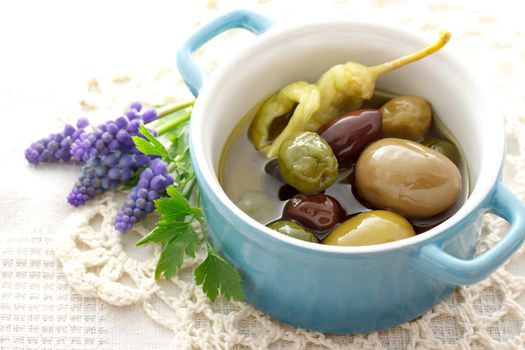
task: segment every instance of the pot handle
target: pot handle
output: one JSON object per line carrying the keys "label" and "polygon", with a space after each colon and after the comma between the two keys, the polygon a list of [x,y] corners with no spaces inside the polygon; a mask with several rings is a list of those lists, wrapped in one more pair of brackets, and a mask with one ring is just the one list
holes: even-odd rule
{"label": "pot handle", "polygon": [[273,26],[273,22],[267,18],[255,12],[244,10],[236,10],[227,13],[213,20],[196,31],[184,44],[177,52],[177,63],[178,69],[184,81],[195,97],[197,96],[207,74],[204,70],[197,65],[193,59],[192,54],[199,48],[207,42],[228,29],[243,28],[248,30],[257,35],[264,33]]}
{"label": "pot handle", "polygon": [[498,180],[495,191],[489,206],[489,211],[507,220],[510,224],[508,231],[502,239],[493,247],[479,256],[470,260],[459,259],[445,252],[441,247],[436,244],[430,244],[420,249],[415,266],[421,271],[447,283],[456,285],[476,283],[486,278],[499,267],[518,249],[525,239],[525,207],[517,197],[504,185]]}

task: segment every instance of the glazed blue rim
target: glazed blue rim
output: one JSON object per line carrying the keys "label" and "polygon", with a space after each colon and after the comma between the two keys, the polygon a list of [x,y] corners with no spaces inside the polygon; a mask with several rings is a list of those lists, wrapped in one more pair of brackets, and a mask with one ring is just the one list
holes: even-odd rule
{"label": "glazed blue rim", "polygon": [[[199,151],[199,145],[195,142],[196,122],[193,118],[190,124],[190,150],[198,181],[214,203],[218,205],[222,213],[237,216],[252,232],[241,232],[247,239],[260,244],[269,243],[260,241],[270,239],[321,254],[333,254],[345,256],[348,254],[377,253],[406,248],[425,242],[419,251],[418,258],[423,261],[423,266],[430,258],[444,264],[452,271],[456,268],[459,275],[464,275],[467,265],[475,265],[482,270],[496,269],[525,239],[525,208],[521,203],[500,181],[504,150],[504,131],[502,122],[498,123],[501,140],[500,150],[494,162],[498,161],[497,167],[491,168],[491,175],[485,181],[486,188],[481,189],[476,185],[472,194],[465,203],[453,216],[434,228],[416,236],[398,241],[375,245],[354,247],[346,247],[322,245],[298,240],[279,234],[259,223],[240,210],[229,198],[220,185],[214,172],[203,159],[204,166],[196,155]],[[213,86],[214,81],[220,81],[220,72],[231,70],[251,51],[264,49],[264,45],[269,46],[275,37],[287,38],[283,30],[275,30],[265,33],[274,23],[259,14],[243,10],[237,10],[226,14],[209,23],[192,35],[178,53],[178,67],[184,80],[195,96],[203,89],[204,93]],[[439,238],[448,238],[469,225],[477,216],[490,211],[512,223],[511,227],[503,239],[488,251],[472,260],[463,260],[452,257],[443,251],[441,246],[433,241]],[[203,88],[206,73],[193,62],[192,53],[205,43],[224,31],[233,28],[244,28],[260,36],[255,43],[248,45],[243,52],[233,57],[217,71]],[[386,25],[379,26],[361,21],[333,20],[315,22],[307,24],[309,31],[318,26],[346,26],[351,25],[366,29],[370,32],[394,32],[399,37],[405,37],[407,42],[413,42],[423,46],[427,41],[424,37],[411,33],[407,33]],[[441,58],[447,58],[444,62],[460,72],[462,79],[470,81],[472,86],[476,86],[480,96],[488,96],[482,84],[478,84],[476,79],[453,54],[448,53]],[[304,30],[305,24],[297,24],[283,28],[290,36],[299,30]],[[201,106],[198,99],[194,109],[194,114],[199,114]],[[493,106],[489,104],[492,114],[499,115]],[[266,237],[256,237],[255,233],[264,232]],[[456,276],[460,281],[462,276]],[[214,189],[210,184],[216,185]],[[201,166],[205,169],[203,173]]]}

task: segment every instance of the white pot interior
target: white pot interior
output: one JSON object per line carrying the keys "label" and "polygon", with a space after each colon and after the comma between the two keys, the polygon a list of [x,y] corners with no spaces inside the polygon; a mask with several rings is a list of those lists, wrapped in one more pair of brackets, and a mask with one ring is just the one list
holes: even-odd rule
{"label": "white pot interior", "polygon": [[[287,28],[276,28],[258,38],[254,38],[254,43],[212,74],[200,94],[192,118],[192,138],[194,155],[204,176],[221,200],[235,207],[220,187],[217,177],[220,156],[228,136],[247,111],[267,95],[294,81],[303,80],[314,82],[331,66],[349,61],[355,61],[368,65],[376,65],[421,49],[437,38],[422,38],[380,25],[350,22],[326,22]],[[420,96],[428,100],[447,127],[458,140],[466,156],[470,173],[472,193],[465,205],[440,228],[448,227],[461,219],[486,197],[497,178],[502,161],[504,144],[503,122],[500,115],[494,110],[476,82],[448,52],[446,46],[441,52],[381,77],[377,83],[378,87],[397,93]],[[434,229],[413,238],[383,245],[403,244],[438,232]],[[235,212],[251,221],[247,215],[234,207]]]}

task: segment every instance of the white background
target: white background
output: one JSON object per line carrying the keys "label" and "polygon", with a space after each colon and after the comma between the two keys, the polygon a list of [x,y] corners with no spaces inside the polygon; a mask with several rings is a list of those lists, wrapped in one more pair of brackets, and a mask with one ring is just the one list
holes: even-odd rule
{"label": "white background", "polygon": [[[64,122],[73,122],[80,116],[87,115],[94,120],[111,119],[131,101],[145,97],[152,103],[172,100],[188,94],[181,86],[175,67],[175,50],[197,26],[223,11],[239,6],[257,9],[278,21],[300,21],[322,17],[344,17],[393,22],[408,30],[419,30],[430,33],[446,27],[456,36],[447,48],[462,54],[472,68],[494,92],[494,98],[512,129],[521,128],[525,119],[525,31],[520,1],[280,1],[114,1],[4,1],[0,3],[0,118],[2,130],[0,140],[0,349],[121,349],[165,349],[174,337],[172,332],[156,325],[145,316],[140,306],[117,308],[96,299],[81,297],[69,287],[53,254],[51,243],[66,217],[74,211],[64,200],[78,174],[78,167],[62,165],[36,168],[28,166],[23,156],[24,149],[33,141],[61,128]],[[210,67],[219,64],[252,37],[239,34],[238,38],[224,37],[218,44],[210,46],[203,59]],[[523,183],[515,179],[521,169],[508,166],[505,179],[517,193],[523,194]],[[516,133],[510,129],[508,151],[511,156],[521,159],[523,150]],[[519,331],[521,324],[511,320],[495,333],[510,329],[505,340],[512,339]],[[393,333],[383,345],[393,348],[404,348]],[[93,77],[102,86],[93,91]],[[120,85],[118,79],[132,82]]]}

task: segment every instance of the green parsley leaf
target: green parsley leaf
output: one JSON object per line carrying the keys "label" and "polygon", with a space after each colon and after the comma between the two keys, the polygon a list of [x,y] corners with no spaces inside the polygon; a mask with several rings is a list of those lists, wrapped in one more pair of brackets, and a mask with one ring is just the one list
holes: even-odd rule
{"label": "green parsley leaf", "polygon": [[[204,217],[203,213],[201,209],[197,207],[192,207],[187,198],[185,198],[172,184],[166,188],[168,194],[172,199],[177,201],[177,205],[179,205],[178,209],[181,213],[185,213],[192,216],[202,224],[204,223]],[[172,212],[175,212],[176,208],[171,208]]]}
{"label": "green parsley leaf", "polygon": [[177,196],[174,197],[168,192],[169,197],[156,200],[154,202],[157,209],[163,215],[163,219],[169,222],[176,220],[183,219],[187,216],[192,214],[191,207],[187,200],[181,194],[177,192]]}
{"label": "green parsley leaf", "polygon": [[167,243],[162,252],[157,266],[155,272],[155,278],[159,278],[162,273],[168,279],[174,276],[178,268],[182,265],[184,254],[194,257],[196,252],[200,245],[200,238],[191,225],[193,219],[201,219],[202,213],[199,208],[192,208],[188,200],[181,195],[172,184],[165,189],[169,197],[159,199],[154,201],[157,211],[161,215],[161,219],[157,224],[156,228],[148,235],[135,244],[139,245],[143,245],[150,242]]}
{"label": "green parsley leaf", "polygon": [[155,278],[158,279],[163,272],[166,279],[169,279],[174,276],[183,263],[184,253],[193,258],[200,245],[200,240],[197,234],[189,224],[184,230],[179,230],[174,238],[170,240],[162,252],[155,271]]}
{"label": "green parsley leaf", "polygon": [[153,231],[135,244],[139,246],[151,243],[157,243],[162,245],[162,251],[155,272],[155,278],[159,279],[163,275],[168,279],[174,276],[183,263],[185,255],[194,257],[201,244],[201,240],[194,227],[197,221],[203,230],[204,240],[207,248],[208,256],[197,268],[194,273],[196,283],[203,286],[204,293],[214,302],[220,293],[227,299],[243,300],[242,278],[236,270],[214,250],[207,240],[205,229],[206,225],[205,219],[202,211],[199,207],[200,200],[196,183],[195,173],[192,166],[188,142],[189,121],[191,112],[176,112],[171,120],[168,115],[168,122],[159,126],[158,132],[170,140],[170,146],[167,150],[144,126],[140,126],[140,131],[146,139],[142,137],[134,137],[133,139],[138,149],[145,154],[159,155],[168,161],[170,171],[174,179],[174,184],[166,188],[167,197],[155,200],[156,211],[161,217]]}
{"label": "green parsley leaf", "polygon": [[139,136],[132,136],[133,141],[136,146],[138,150],[145,154],[150,155],[157,155],[165,159],[168,163],[172,161],[168,154],[166,149],[148,130],[144,125],[140,125],[139,131],[146,139]]}
{"label": "green parsley leaf", "polygon": [[190,198],[195,181],[195,175],[192,166],[188,142],[189,123],[189,119],[167,134],[171,143],[171,145],[168,150],[169,155],[174,159],[173,166],[175,176],[174,180],[177,185],[177,190],[185,197],[189,199]]}
{"label": "green parsley leaf", "polygon": [[168,242],[172,238],[177,235],[178,232],[184,230],[189,226],[190,222],[182,221],[166,222],[168,221],[160,220],[154,230],[140,240],[135,244],[138,246],[144,245],[151,242],[161,243]]}
{"label": "green parsley leaf", "polygon": [[203,285],[203,290],[210,300],[215,301],[220,291],[225,299],[232,299],[240,301],[244,300],[244,295],[242,287],[241,288],[242,279],[238,271],[237,271],[221,257],[208,245],[208,256],[197,268],[194,272],[195,280],[198,285]]}

